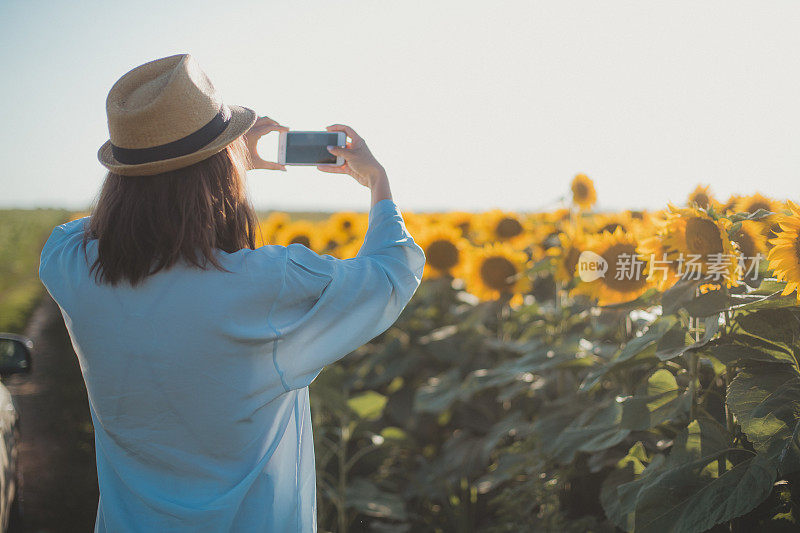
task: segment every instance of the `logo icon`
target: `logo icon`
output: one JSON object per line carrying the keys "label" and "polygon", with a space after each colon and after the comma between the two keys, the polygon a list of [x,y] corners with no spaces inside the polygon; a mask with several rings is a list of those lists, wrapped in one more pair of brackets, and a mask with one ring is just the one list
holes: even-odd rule
{"label": "logo icon", "polygon": [[581,280],[585,282],[590,282],[606,276],[605,275],[608,270],[608,263],[603,257],[596,253],[591,251],[584,251],[579,255],[578,266],[578,274]]}

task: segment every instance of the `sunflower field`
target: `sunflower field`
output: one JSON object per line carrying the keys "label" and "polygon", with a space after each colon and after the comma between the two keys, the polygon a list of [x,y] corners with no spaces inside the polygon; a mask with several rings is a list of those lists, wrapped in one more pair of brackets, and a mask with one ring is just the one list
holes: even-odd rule
{"label": "sunflower field", "polygon": [[[706,186],[698,186],[682,205],[669,204],[659,211],[592,212],[596,197],[593,181],[581,173],[572,180],[568,202],[549,212],[519,213],[505,211],[426,213],[402,212],[407,228],[427,254],[424,281],[393,327],[321,373],[311,388],[317,471],[319,526],[321,531],[432,532],[607,532],[798,531],[800,502],[800,205],[755,194],[718,200]],[[301,243],[318,252],[344,259],[357,255],[367,227],[367,213],[343,212],[312,222],[274,211],[260,220],[260,245]]]}

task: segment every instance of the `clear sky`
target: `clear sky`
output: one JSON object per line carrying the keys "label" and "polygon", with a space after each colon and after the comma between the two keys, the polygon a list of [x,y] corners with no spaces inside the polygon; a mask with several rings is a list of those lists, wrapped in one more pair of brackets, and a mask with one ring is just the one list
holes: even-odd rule
{"label": "clear sky", "polygon": [[[800,3],[795,0],[543,1],[275,1],[265,2],[135,1],[74,2],[0,1],[1,133],[0,207],[60,206],[77,209],[87,206],[101,185],[105,170],[96,159],[97,149],[108,137],[104,100],[112,84],[129,69],[152,59],[185,52],[193,54],[227,102],[250,107],[294,129],[320,129],[340,121],[360,133],[389,174],[396,203],[406,210],[484,210],[492,208],[531,210],[555,206],[578,171],[595,180],[600,209],[663,207],[667,201],[682,202],[697,183],[709,184],[718,197],[757,192],[796,200],[800,175],[799,121],[800,117]],[[248,176],[250,196],[258,209],[368,209],[369,192],[347,176],[292,166],[288,172],[252,171]],[[269,158],[277,143],[271,137],[261,143],[262,156]]]}

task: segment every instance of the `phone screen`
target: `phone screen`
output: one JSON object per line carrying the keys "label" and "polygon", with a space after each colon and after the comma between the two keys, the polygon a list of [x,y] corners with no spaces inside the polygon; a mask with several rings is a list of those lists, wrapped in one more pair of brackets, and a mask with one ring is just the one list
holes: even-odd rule
{"label": "phone screen", "polygon": [[287,164],[295,164],[299,163],[314,164],[335,164],[337,158],[327,150],[327,146],[331,145],[335,146],[338,145],[338,132],[294,132],[288,131],[286,137],[286,152],[285,156]]}

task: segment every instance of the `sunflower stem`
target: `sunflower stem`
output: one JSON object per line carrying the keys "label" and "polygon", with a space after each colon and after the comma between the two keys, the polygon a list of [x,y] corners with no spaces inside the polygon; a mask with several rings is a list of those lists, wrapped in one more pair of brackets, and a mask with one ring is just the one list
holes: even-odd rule
{"label": "sunflower stem", "polygon": [[338,468],[338,497],[337,514],[339,531],[343,533],[347,533],[347,516],[346,501],[347,483],[346,460],[347,449],[350,436],[348,416],[344,415],[340,423],[340,435],[339,446],[337,450]]}
{"label": "sunflower stem", "polygon": [[[733,414],[728,405],[727,400],[728,390],[731,380],[732,369],[731,365],[726,364],[725,371],[723,376],[724,382],[724,391],[723,396],[727,430],[731,435],[735,437],[735,423]],[[724,314],[725,334],[730,335],[732,327],[732,318],[729,310],[725,310]]]}
{"label": "sunflower stem", "polygon": [[[696,417],[698,405],[699,383],[698,368],[699,370],[699,357],[696,352],[691,351],[688,358],[690,383],[689,383],[692,399],[690,414],[691,419],[694,420]],[[699,317],[690,317],[690,328],[693,327],[694,329],[695,342],[698,342],[700,337],[699,332]],[[700,295],[699,286],[696,290],[695,297]]]}

